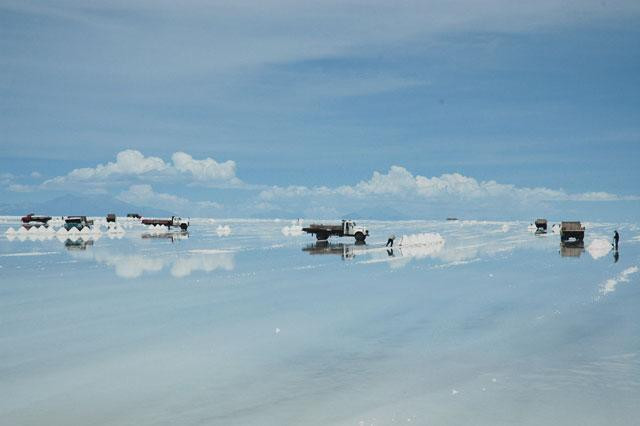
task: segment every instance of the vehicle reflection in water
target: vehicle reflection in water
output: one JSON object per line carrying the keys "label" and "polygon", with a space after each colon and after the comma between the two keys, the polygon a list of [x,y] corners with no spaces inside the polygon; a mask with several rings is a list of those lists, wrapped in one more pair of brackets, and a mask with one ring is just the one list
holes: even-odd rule
{"label": "vehicle reflection in water", "polygon": [[152,233],[146,233],[141,235],[141,239],[168,239],[172,242],[176,242],[174,241],[188,239],[189,235],[188,231],[180,231],[178,232],[174,232]]}
{"label": "vehicle reflection in water", "polygon": [[562,257],[580,257],[584,250],[584,241],[566,241],[560,243],[560,253]]}
{"label": "vehicle reflection in water", "polygon": [[358,255],[366,251],[367,247],[365,243],[361,242],[353,244],[335,243],[330,243],[326,241],[320,241],[302,248],[302,251],[308,252],[311,255],[340,255],[343,260],[350,260],[354,258]]}
{"label": "vehicle reflection in water", "polygon": [[88,245],[89,246],[93,246],[94,242],[93,240],[85,240],[81,238],[75,239],[70,239],[70,238],[66,240],[64,244],[66,249],[71,251],[86,250]]}

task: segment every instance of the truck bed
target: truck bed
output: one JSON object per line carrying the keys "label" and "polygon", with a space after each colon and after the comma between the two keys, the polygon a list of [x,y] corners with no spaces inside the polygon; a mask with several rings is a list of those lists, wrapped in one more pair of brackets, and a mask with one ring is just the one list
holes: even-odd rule
{"label": "truck bed", "polygon": [[309,233],[314,233],[319,231],[323,231],[333,233],[341,233],[342,231],[342,225],[335,225],[315,224],[311,224],[307,227],[302,228],[303,231]]}
{"label": "truck bed", "polygon": [[145,225],[160,225],[169,226],[173,225],[171,220],[163,219],[143,219],[141,223]]}

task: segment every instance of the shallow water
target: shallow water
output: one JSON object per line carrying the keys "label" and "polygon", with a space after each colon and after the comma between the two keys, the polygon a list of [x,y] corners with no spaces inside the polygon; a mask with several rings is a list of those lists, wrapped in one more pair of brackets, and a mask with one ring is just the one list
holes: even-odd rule
{"label": "shallow water", "polygon": [[[297,234],[289,221],[193,220],[188,235],[148,231],[138,226],[125,227],[125,234],[93,236],[90,244],[34,235],[6,237],[5,230],[19,227],[15,218],[3,218],[0,229],[0,419],[11,425],[160,425],[171,424],[272,425],[293,424],[342,425],[425,424],[627,425],[637,423],[640,395],[640,226],[633,224],[587,224],[585,247],[560,247],[558,234],[533,235],[524,222],[366,222],[372,233],[365,246],[355,246],[347,239],[317,246],[311,237]],[[623,236],[617,260],[600,240],[610,241],[615,226]],[[393,252],[383,246],[390,233],[398,236]],[[445,242],[437,244],[418,235],[438,233]],[[398,247],[404,234],[413,244]]]}

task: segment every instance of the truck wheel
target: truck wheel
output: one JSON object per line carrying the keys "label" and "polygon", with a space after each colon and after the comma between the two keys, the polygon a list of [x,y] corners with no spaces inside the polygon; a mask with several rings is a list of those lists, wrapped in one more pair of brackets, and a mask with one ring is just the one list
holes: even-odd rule
{"label": "truck wheel", "polygon": [[188,225],[184,223],[180,225],[181,230],[186,231],[188,227]]}
{"label": "truck wheel", "polygon": [[324,241],[328,240],[329,236],[329,234],[324,232],[319,232],[315,234],[318,241]]}
{"label": "truck wheel", "polygon": [[366,238],[365,234],[361,232],[357,232],[355,235],[355,237],[356,241],[360,242],[364,242]]}

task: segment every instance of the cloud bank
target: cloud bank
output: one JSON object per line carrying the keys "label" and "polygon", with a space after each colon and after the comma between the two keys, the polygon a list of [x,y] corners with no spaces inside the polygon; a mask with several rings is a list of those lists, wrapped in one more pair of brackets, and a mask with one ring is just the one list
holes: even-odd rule
{"label": "cloud bank", "polygon": [[605,192],[593,192],[570,194],[563,190],[558,190],[540,187],[533,188],[519,187],[509,184],[503,184],[492,180],[488,181],[479,181],[473,178],[456,173],[448,174],[430,178],[419,175],[414,175],[405,168],[397,165],[391,167],[387,173],[374,172],[369,180],[362,181],[352,186],[342,186],[331,188],[323,186],[317,187],[295,186],[281,187],[277,186],[261,191],[260,196],[263,200],[272,201],[279,199],[306,197],[325,197],[338,196],[361,199],[379,196],[402,199],[463,200],[508,198],[512,200],[525,201],[602,201],[639,200],[637,196],[621,196]]}
{"label": "cloud bank", "polygon": [[234,161],[219,162],[209,157],[199,160],[184,152],[175,152],[172,156],[172,162],[166,162],[158,157],[146,156],[139,151],[131,149],[127,149],[118,153],[114,162],[110,162],[92,167],[74,169],[66,175],[54,177],[43,182],[41,187],[45,189],[53,189],[63,187],[71,183],[98,185],[129,179],[148,180],[152,181],[185,180],[205,185],[238,185],[242,183],[236,176],[236,165]]}
{"label": "cloud bank", "polygon": [[[431,177],[413,173],[399,165],[391,166],[387,172],[374,171],[370,178],[350,185],[331,186],[270,186],[242,182],[236,175],[236,163],[231,160],[219,162],[212,158],[197,159],[185,152],[175,152],[168,161],[130,149],[118,153],[114,161],[91,167],[74,169],[65,175],[46,180],[40,185],[29,186],[16,183],[13,176],[4,176],[3,181],[10,190],[29,190],[100,191],[113,194],[120,200],[131,204],[169,210],[185,216],[270,217],[330,217],[343,216],[379,218],[412,218],[441,216],[445,210],[457,215],[487,218],[528,216],[533,209],[539,214],[551,214],[555,212],[548,206],[564,202],[584,202],[604,204],[608,202],[639,201],[640,197],[633,195],[622,195],[606,192],[591,192],[573,193],[560,189],[541,187],[522,187],[493,180],[480,180],[457,173],[447,173]],[[199,192],[200,201],[193,201],[188,198]],[[161,185],[162,191],[153,190]]]}

